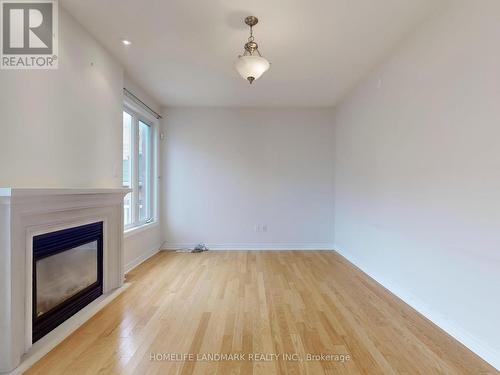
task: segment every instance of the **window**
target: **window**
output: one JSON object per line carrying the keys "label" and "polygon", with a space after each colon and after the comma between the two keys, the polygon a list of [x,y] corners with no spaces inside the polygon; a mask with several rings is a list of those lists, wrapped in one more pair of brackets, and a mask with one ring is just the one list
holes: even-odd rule
{"label": "window", "polygon": [[126,229],[152,222],[154,219],[154,159],[153,155],[154,149],[154,124],[145,117],[131,108],[125,107],[123,114],[123,186],[132,189],[132,192],[126,195],[124,199],[124,224]]}
{"label": "window", "polygon": [[[133,155],[132,146],[132,116],[128,113],[124,111],[123,114],[123,186],[128,188],[132,188],[132,153]],[[128,193],[125,197],[124,202],[124,222],[125,226],[131,225],[133,221],[132,214],[132,193]]]}

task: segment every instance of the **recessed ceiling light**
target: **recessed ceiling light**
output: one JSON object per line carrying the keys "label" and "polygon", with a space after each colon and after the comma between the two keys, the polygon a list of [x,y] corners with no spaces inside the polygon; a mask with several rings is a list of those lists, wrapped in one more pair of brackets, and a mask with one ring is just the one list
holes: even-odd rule
{"label": "recessed ceiling light", "polygon": [[122,40],[122,42],[123,44],[129,46],[127,45],[131,45],[131,42],[128,40]]}

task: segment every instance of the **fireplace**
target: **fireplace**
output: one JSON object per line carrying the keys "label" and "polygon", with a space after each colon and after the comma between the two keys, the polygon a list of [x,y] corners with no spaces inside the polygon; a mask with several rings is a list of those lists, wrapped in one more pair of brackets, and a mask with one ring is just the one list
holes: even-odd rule
{"label": "fireplace", "polygon": [[[46,189],[0,188],[0,373],[8,373],[19,367],[19,373],[23,372],[34,358],[40,358],[124,290],[123,237],[123,198],[132,190],[121,188]],[[81,281],[73,282],[71,288],[64,289],[47,298],[43,296],[45,288],[52,283],[59,285],[61,280],[70,279],[74,276],[82,277],[78,270],[84,269],[85,261],[79,258],[86,259],[89,264],[97,264]],[[67,254],[68,258],[55,259],[49,257],[85,245]],[[66,242],[73,238],[80,238],[76,243]],[[37,272],[40,278],[36,286],[37,278]],[[51,329],[50,333],[39,339]],[[71,261],[75,257],[78,261]]]}
{"label": "fireplace", "polygon": [[37,341],[91,302],[103,294],[103,221],[44,234],[33,237],[32,317],[32,342]]}

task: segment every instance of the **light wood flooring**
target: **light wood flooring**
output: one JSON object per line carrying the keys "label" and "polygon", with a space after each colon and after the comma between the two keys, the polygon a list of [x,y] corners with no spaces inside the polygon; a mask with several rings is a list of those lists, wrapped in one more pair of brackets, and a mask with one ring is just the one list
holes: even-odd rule
{"label": "light wood flooring", "polygon": [[[312,251],[302,252],[208,252],[199,254],[160,252],[127,275],[127,281],[133,283],[127,290],[32,367],[27,374],[324,374],[498,374],[496,370],[402,302],[335,252]],[[190,354],[194,357],[203,356],[197,361],[171,361],[172,357]],[[226,353],[225,361],[209,361],[206,353]],[[307,354],[332,355],[326,360],[308,359]],[[245,355],[245,360],[233,361],[230,356]]]}

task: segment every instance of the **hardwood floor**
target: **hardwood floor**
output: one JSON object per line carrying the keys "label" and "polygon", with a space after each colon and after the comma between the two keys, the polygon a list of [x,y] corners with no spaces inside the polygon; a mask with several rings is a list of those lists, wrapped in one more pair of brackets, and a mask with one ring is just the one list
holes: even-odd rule
{"label": "hardwood floor", "polygon": [[[133,284],[126,291],[31,368],[27,374],[340,374],[498,374],[496,370],[384,289],[335,252],[310,251],[306,252],[210,252],[198,254],[161,252],[131,272],[126,279]],[[245,355],[245,360],[235,361],[176,361],[168,360],[175,352],[179,356],[185,353],[197,354],[220,353]],[[338,355],[325,360],[307,360],[307,353]],[[280,355],[278,359],[268,356],[274,353]],[[248,360],[252,353],[256,353],[253,361]],[[289,353],[290,357],[285,360],[283,353]]]}

